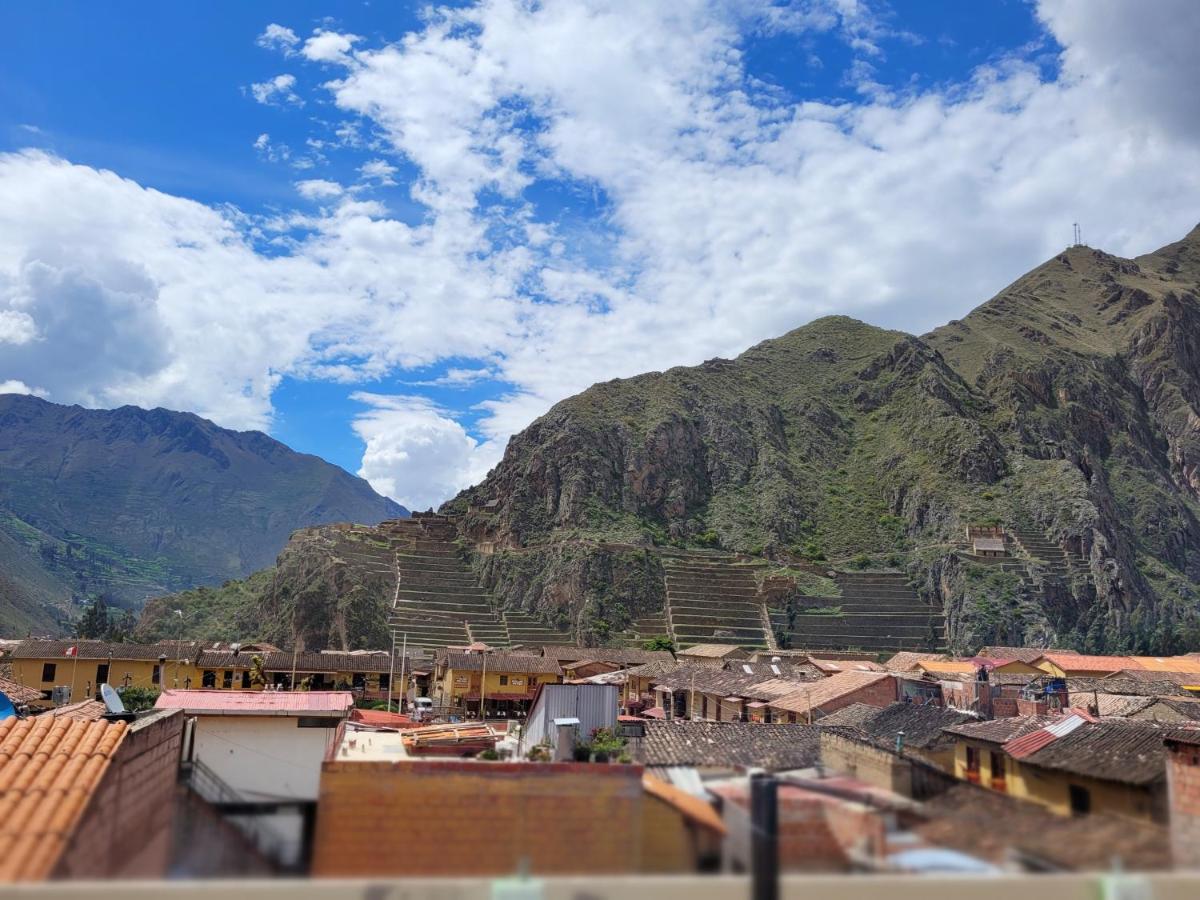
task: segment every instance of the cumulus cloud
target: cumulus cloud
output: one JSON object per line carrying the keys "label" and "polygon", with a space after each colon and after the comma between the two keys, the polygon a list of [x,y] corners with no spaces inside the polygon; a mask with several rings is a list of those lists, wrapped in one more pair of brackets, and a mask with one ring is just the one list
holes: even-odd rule
{"label": "cumulus cloud", "polygon": [[[282,45],[336,72],[325,90],[344,120],[333,125],[345,144],[371,142],[418,174],[408,187],[422,214],[404,222],[332,181],[299,182],[302,197],[335,202],[261,221],[154,192],[110,174],[38,154],[0,156],[0,228],[0,377],[46,387],[55,400],[176,404],[236,426],[270,425],[272,390],[282,375],[361,384],[401,370],[454,361],[454,369],[428,386],[449,387],[454,371],[481,372],[501,386],[469,433],[451,412],[419,399],[366,393],[354,429],[367,445],[362,473],[380,489],[417,508],[439,501],[484,473],[509,435],[563,397],[600,380],[734,353],[824,313],[839,312],[918,332],[962,313],[1068,243],[1072,221],[1081,221],[1093,244],[1129,256],[1176,238],[1196,224],[1200,160],[1194,92],[1166,89],[1198,82],[1197,62],[1177,38],[1197,12],[1191,0],[1160,0],[1141,22],[1116,0],[1041,0],[1036,13],[1062,48],[1060,77],[1017,53],[981,66],[964,82],[925,90],[870,90],[857,102],[814,101],[762,88],[744,58],[745,35],[756,30],[825,31],[847,43],[858,59],[874,60],[896,31],[860,3],[814,2],[788,9],[766,1],[724,5],[693,0],[612,8],[606,3],[487,1],[473,6],[431,10],[420,29],[388,45],[327,31]],[[584,221],[547,219],[525,196],[536,181],[600,199]],[[89,339],[52,311],[100,311],[117,324]],[[57,346],[96,356],[95,369],[46,375]],[[397,181],[400,170],[379,158],[360,166],[364,181]],[[264,133],[254,143],[264,158],[285,159],[288,151]],[[263,239],[287,250],[266,257],[254,248]],[[144,327],[157,337],[147,344],[134,338]]]}
{"label": "cumulus cloud", "polygon": [[337,63],[346,62],[354,44],[362,39],[356,35],[339,33],[332,31],[317,29],[312,36],[306,40],[300,52],[307,59],[314,62]]}
{"label": "cumulus cloud", "polygon": [[43,389],[30,387],[23,382],[15,380],[0,381],[0,394],[25,394],[46,397],[48,392]]}
{"label": "cumulus cloud", "polygon": [[266,105],[285,105],[304,106],[304,101],[295,91],[296,79],[294,75],[288,74],[281,74],[266,81],[251,84],[250,89],[252,96],[258,103]]}
{"label": "cumulus cloud", "polygon": [[359,167],[359,171],[363,179],[374,182],[382,186],[392,186],[396,184],[393,177],[398,171],[396,167],[381,159],[373,159]]}
{"label": "cumulus cloud", "polygon": [[322,179],[310,179],[297,182],[296,187],[299,193],[305,198],[311,200],[331,199],[341,196],[344,192],[344,188],[338,183]]}
{"label": "cumulus cloud", "polygon": [[436,505],[461,488],[464,476],[477,481],[499,458],[500,452],[494,444],[476,442],[456,420],[425,398],[357,392],[351,398],[370,407],[355,418],[353,428],[366,446],[359,474],[377,490],[411,509],[421,510]]}
{"label": "cumulus cloud", "polygon": [[300,39],[292,29],[275,23],[270,23],[256,39],[257,45],[265,49],[275,50],[290,54],[300,44]]}

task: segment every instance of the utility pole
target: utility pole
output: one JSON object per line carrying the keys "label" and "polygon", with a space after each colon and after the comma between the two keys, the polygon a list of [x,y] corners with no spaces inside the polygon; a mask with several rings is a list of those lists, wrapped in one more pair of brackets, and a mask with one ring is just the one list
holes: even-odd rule
{"label": "utility pole", "polygon": [[389,666],[389,677],[387,697],[387,708],[390,713],[391,707],[393,688],[395,653],[395,642],[393,634]]}
{"label": "utility pole", "polygon": [[750,776],[751,800],[751,854],[752,900],[779,900],[777,780],[766,772],[755,772]]}
{"label": "utility pole", "polygon": [[[397,711],[402,713],[406,694],[406,656],[407,634],[406,631],[403,635],[401,658],[401,673],[400,677],[401,691]],[[389,712],[390,710],[390,691],[389,693]],[[389,688],[391,683],[389,680]]]}
{"label": "utility pole", "polygon": [[486,685],[486,665],[487,655],[486,651],[481,651],[482,665],[480,692],[480,721],[486,723],[486,715],[484,709],[484,704]]}

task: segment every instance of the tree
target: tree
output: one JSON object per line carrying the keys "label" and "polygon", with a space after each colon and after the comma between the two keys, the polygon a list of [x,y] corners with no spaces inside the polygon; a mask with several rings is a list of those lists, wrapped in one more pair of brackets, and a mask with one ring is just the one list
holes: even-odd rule
{"label": "tree", "polygon": [[153,708],[160,692],[155,688],[131,686],[118,689],[119,694],[127,712],[138,712]]}
{"label": "tree", "polygon": [[668,636],[664,635],[659,635],[651,638],[643,642],[643,649],[651,651],[665,650],[674,653],[675,647],[673,640]]}
{"label": "tree", "polygon": [[104,639],[108,637],[110,627],[108,606],[104,594],[97,594],[76,623],[76,636],[85,639]]}

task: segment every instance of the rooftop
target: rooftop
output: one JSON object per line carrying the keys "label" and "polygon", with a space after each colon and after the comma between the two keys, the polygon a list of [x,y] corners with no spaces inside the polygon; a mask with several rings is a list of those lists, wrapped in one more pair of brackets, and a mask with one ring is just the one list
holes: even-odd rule
{"label": "rooftop", "polygon": [[741,648],[736,645],[710,644],[698,644],[683,649],[677,652],[677,655],[702,658],[722,658],[729,655],[741,652]]}
{"label": "rooftop", "polygon": [[42,691],[29,687],[5,677],[0,677],[0,691],[4,694],[15,704],[25,704],[42,700]]}
{"label": "rooftop", "polygon": [[1139,785],[1149,784],[1165,776],[1165,753],[1164,740],[1176,733],[1188,734],[1189,730],[1181,726],[1122,719],[1105,719],[1097,722],[1083,722],[1022,757],[1021,763],[1107,781]]}
{"label": "rooftop", "polygon": [[979,650],[977,655],[981,657],[1031,663],[1047,653],[1062,654],[1067,654],[1071,651],[1052,648],[1037,648],[990,645]]}
{"label": "rooftop", "polygon": [[944,729],[949,733],[968,739],[997,744],[1003,744],[1017,737],[1039,729],[1061,718],[1057,716],[1017,716],[948,726]]}
{"label": "rooftop", "polygon": [[815,714],[823,706],[884,679],[893,679],[893,676],[885,672],[872,672],[851,671],[834,674],[823,680],[814,682],[771,702],[773,708],[807,715],[811,709]]}
{"label": "rooftop", "polygon": [[556,660],[561,664],[565,662],[577,662],[585,659],[627,665],[638,665],[660,661],[669,662],[673,661],[673,655],[668,651],[625,648],[591,647],[582,647],[555,645],[542,646],[542,655]]}
{"label": "rooftop", "polygon": [[43,880],[51,875],[90,798],[127,730],[124,722],[88,721],[44,716],[26,719],[9,718],[0,722],[0,881]]}
{"label": "rooftop", "polygon": [[[196,659],[200,649],[200,643],[192,641],[168,641],[150,644],[118,643],[96,640],[52,640],[31,639],[21,641],[11,654],[13,659],[38,659],[73,658],[95,660],[156,660],[163,656],[172,659]],[[78,653],[68,657],[67,650],[76,649]]]}
{"label": "rooftop", "polygon": [[899,732],[904,732],[904,745],[915,749],[934,750],[954,743],[954,737],[945,733],[944,729],[949,726],[979,721],[975,715],[952,708],[933,705],[898,702],[884,708],[875,710],[876,715],[864,718],[859,730],[880,741],[891,744]]}
{"label": "rooftop", "polygon": [[816,764],[820,757],[819,730],[805,725],[764,724],[735,722],[673,721],[646,720],[645,735],[638,751],[638,761],[648,766],[672,766],[734,768],[760,767],[776,771],[809,767]]}
{"label": "rooftop", "polygon": [[1096,814],[1080,817],[1067,817],[1054,814],[1039,805],[969,784],[960,784],[923,804],[922,813],[927,820],[914,828],[922,838],[939,845],[959,849],[1001,864],[1009,863],[1012,851],[1044,868],[1071,870],[1112,870],[1115,855],[1119,855],[1122,868],[1139,871],[1170,868],[1168,832],[1159,826],[1115,815]]}
{"label": "rooftop", "polygon": [[446,652],[444,664],[447,668],[455,670],[481,671],[485,668],[492,672],[512,672],[524,674],[545,674],[562,675],[561,668],[553,658],[543,657],[530,654],[506,653],[474,653]]}
{"label": "rooftop", "polygon": [[298,691],[294,692],[266,691],[194,690],[171,689],[161,693],[155,705],[156,709],[182,709],[190,714],[260,716],[286,716],[346,714],[353,705],[353,693],[346,691]]}
{"label": "rooftop", "polygon": [[914,671],[917,667],[917,663],[921,661],[943,661],[949,658],[945,654],[922,652],[902,651],[895,654],[884,663],[884,668],[889,671],[900,673]]}

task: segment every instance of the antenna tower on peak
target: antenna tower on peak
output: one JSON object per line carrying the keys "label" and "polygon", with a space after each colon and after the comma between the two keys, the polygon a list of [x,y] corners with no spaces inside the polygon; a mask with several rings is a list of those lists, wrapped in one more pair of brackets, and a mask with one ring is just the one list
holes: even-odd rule
{"label": "antenna tower on peak", "polygon": [[1073,246],[1082,246],[1082,240],[1081,229],[1078,223],[1073,223]]}

